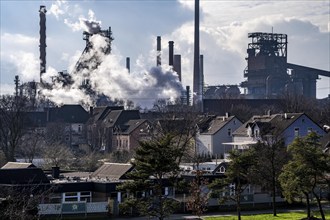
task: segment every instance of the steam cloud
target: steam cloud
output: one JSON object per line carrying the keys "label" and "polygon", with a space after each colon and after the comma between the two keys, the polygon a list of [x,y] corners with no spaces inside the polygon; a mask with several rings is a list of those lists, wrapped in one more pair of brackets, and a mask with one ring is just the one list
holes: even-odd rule
{"label": "steam cloud", "polygon": [[131,100],[137,105],[144,107],[151,107],[155,100],[160,99],[169,99],[173,101],[181,95],[182,86],[178,78],[177,74],[170,69],[165,70],[161,67],[153,67],[148,71],[135,72],[129,73],[127,69],[120,64],[121,56],[112,54],[105,54],[104,52],[108,46],[107,38],[98,34],[94,34],[89,39],[92,46],[88,52],[82,54],[79,61],[83,68],[77,68],[72,72],[71,76],[73,80],[73,84],[69,87],[64,87],[62,83],[58,82],[53,85],[51,89],[45,89],[41,92],[57,104],[65,104],[80,103],[90,105],[94,105],[95,101],[93,97],[85,93],[80,88],[82,82],[89,82],[91,89],[99,95],[104,95],[112,99]]}
{"label": "steam cloud", "polygon": [[[155,100],[160,99],[169,99],[173,101],[181,95],[182,86],[178,78],[177,74],[170,69],[164,69],[160,67],[153,67],[148,71],[144,70],[137,72],[130,72],[120,63],[123,58],[119,55],[109,54],[105,52],[109,46],[108,39],[100,34],[101,28],[101,21],[97,20],[92,10],[88,10],[88,19],[81,15],[79,18],[70,17],[68,12],[69,10],[69,4],[65,1],[58,0],[52,6],[49,12],[57,18],[67,15],[63,22],[74,31],[85,31],[91,34],[89,41],[92,46],[90,50],[85,51],[79,59],[78,64],[71,72],[71,78],[73,82],[70,86],[66,86],[60,81],[50,82],[50,79],[54,77],[54,69],[49,68],[43,76],[44,81],[53,84],[51,89],[43,89],[41,93],[59,105],[64,104],[74,104],[79,103],[87,105],[95,105],[96,98],[94,94],[87,95],[85,91],[80,88],[83,83],[87,82],[91,90],[97,95],[104,95],[108,97],[112,100],[118,99],[126,101],[129,100],[142,107],[151,107]],[[72,22],[72,18],[77,22]]]}

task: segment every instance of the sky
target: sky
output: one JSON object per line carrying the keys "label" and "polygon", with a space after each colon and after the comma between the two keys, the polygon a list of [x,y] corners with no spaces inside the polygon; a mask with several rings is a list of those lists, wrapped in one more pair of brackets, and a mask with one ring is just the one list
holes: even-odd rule
{"label": "sky", "polygon": [[[192,86],[193,67],[194,11],[194,0],[105,0],[45,1],[1,0],[1,59],[0,94],[12,93],[14,89],[14,75],[19,75],[22,82],[39,81],[39,5],[45,5],[47,10],[46,18],[47,54],[47,76],[55,75],[59,71],[66,70],[70,73],[85,47],[85,42],[82,38],[82,33],[86,28],[83,21],[88,20],[98,22],[103,30],[111,27],[114,39],[112,43],[112,57],[105,60],[109,65],[104,65],[103,70],[115,72],[116,77],[105,75],[99,72],[99,84],[105,88],[114,87],[107,92],[112,94],[119,90],[128,91],[123,94],[115,94],[120,98],[133,98],[134,91],[141,97],[146,93],[150,92],[157,83],[151,85],[152,77],[165,80],[164,76],[171,76],[172,80],[176,81],[166,67],[168,63],[168,41],[174,41],[174,54],[181,54],[182,64],[182,87]],[[204,56],[204,79],[206,85],[238,84],[244,80],[243,72],[247,65],[245,58],[247,57],[246,49],[251,40],[247,37],[249,32],[269,32],[288,34],[288,62],[309,67],[330,71],[330,0],[299,0],[266,1],[250,0],[232,1],[216,0],[200,0],[200,51]],[[330,92],[330,78],[322,77],[317,82],[317,98],[327,97]],[[156,36],[162,36],[162,62],[164,69],[160,72],[155,72],[156,58]],[[68,95],[68,91],[62,91],[56,94],[60,97],[69,96],[64,103],[71,104],[77,100],[69,98],[79,94],[75,93]],[[125,63],[126,57],[130,57],[131,63],[131,75],[125,72]],[[137,92],[139,88],[137,84],[148,88]],[[109,84],[102,82],[106,78],[113,83]],[[179,85],[173,84],[161,86],[167,87]],[[165,93],[173,93],[167,88]]]}

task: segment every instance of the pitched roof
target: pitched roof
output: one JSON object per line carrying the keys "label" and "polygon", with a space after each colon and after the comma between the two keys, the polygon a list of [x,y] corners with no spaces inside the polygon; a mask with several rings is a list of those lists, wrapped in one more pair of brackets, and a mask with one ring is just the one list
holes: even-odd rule
{"label": "pitched roof", "polygon": [[0,169],[0,184],[32,184],[49,183],[49,181],[44,172],[39,168],[18,168],[14,169]]}
{"label": "pitched roof", "polygon": [[300,117],[306,114],[302,113],[284,113],[286,114],[282,114],[264,115],[254,116],[241,126],[232,134],[240,136],[246,136],[248,127],[253,127],[257,125],[260,129],[260,131],[264,134],[280,134],[294,122]]}
{"label": "pitched roof", "polygon": [[15,162],[10,162],[6,163],[3,167],[0,168],[3,169],[9,169],[24,168],[33,168],[37,167],[35,165],[31,163]]}
{"label": "pitched roof", "polygon": [[47,112],[26,112],[25,115],[26,113],[24,120],[24,126],[29,127],[46,127],[47,119]]}
{"label": "pitched roof", "polygon": [[125,178],[125,174],[132,170],[133,169],[133,165],[132,164],[116,163],[104,163],[103,165],[94,172],[93,172],[91,176],[94,177],[105,178],[116,179],[120,179]]}
{"label": "pitched roof", "polygon": [[48,121],[51,122],[57,122],[76,123],[86,123],[89,117],[89,113],[80,105],[64,105],[60,107],[46,109],[47,112],[48,110]]}
{"label": "pitched roof", "polygon": [[229,122],[234,118],[236,117],[234,116],[226,117],[218,116],[214,118],[213,119],[213,120],[208,123],[206,127],[202,132],[201,130],[201,134],[214,134],[218,132],[220,130]]}
{"label": "pitched roof", "polygon": [[132,132],[141,125],[147,121],[146,119],[137,119],[135,120],[129,120],[126,124],[125,122],[124,126],[121,126],[122,132],[122,134],[130,134]]}
{"label": "pitched roof", "polygon": [[113,127],[117,125],[123,125],[129,121],[129,120],[140,119],[140,115],[138,110],[113,110],[108,113],[104,120],[106,127]]}

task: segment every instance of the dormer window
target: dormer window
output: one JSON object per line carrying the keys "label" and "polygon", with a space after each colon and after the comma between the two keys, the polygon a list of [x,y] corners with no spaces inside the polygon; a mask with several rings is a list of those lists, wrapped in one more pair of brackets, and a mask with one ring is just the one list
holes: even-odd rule
{"label": "dormer window", "polygon": [[255,136],[258,137],[259,135],[259,130],[257,128],[255,131]]}
{"label": "dormer window", "polygon": [[247,128],[247,134],[250,138],[252,134],[252,130],[250,126]]}
{"label": "dormer window", "polygon": [[220,173],[225,173],[225,167],[221,166],[220,169]]}

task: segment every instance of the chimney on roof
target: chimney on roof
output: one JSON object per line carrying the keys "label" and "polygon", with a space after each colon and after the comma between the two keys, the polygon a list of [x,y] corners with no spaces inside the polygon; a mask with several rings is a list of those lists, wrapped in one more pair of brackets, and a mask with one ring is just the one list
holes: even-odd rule
{"label": "chimney on roof", "polygon": [[267,112],[267,116],[271,116],[271,110],[268,110]]}
{"label": "chimney on roof", "polygon": [[229,118],[229,114],[230,113],[226,112],[225,117],[226,119]]}
{"label": "chimney on roof", "polygon": [[59,179],[60,171],[60,167],[52,167],[52,177],[55,179]]}

